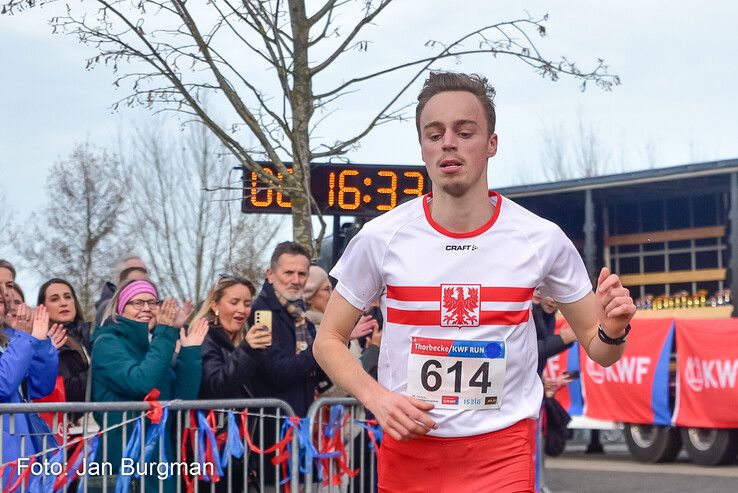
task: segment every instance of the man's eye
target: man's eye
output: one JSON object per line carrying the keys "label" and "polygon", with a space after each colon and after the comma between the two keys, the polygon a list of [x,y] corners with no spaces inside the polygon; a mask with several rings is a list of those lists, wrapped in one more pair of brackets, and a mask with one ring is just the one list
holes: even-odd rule
{"label": "man's eye", "polygon": [[472,135],[472,133],[470,132],[460,132],[459,135],[462,138],[466,139],[471,137]]}

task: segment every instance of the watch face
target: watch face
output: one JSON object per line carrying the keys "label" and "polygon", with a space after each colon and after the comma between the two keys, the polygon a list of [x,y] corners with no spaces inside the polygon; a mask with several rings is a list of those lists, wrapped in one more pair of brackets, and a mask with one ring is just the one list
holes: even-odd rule
{"label": "watch face", "polygon": [[[404,201],[420,196],[430,191],[430,184],[425,167],[390,165],[361,165],[334,163],[323,163],[311,165],[311,193],[317,207],[322,214],[334,215],[375,216],[392,209]],[[273,188],[260,179],[256,172],[245,170],[244,175],[244,189],[242,203],[242,212],[278,213],[289,213],[291,205],[288,192],[280,188]],[[282,175],[269,163],[261,163],[265,173],[281,179]],[[287,169],[291,174],[292,168],[288,165]]]}

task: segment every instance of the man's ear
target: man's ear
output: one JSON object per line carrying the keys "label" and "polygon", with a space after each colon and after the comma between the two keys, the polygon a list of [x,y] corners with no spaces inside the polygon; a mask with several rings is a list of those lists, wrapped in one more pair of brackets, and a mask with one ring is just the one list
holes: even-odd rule
{"label": "man's ear", "polygon": [[497,134],[494,133],[489,137],[488,142],[488,157],[492,157],[496,155],[498,144],[498,138]]}
{"label": "man's ear", "polygon": [[267,268],[266,271],[266,277],[267,281],[273,284],[273,274],[271,268]]}

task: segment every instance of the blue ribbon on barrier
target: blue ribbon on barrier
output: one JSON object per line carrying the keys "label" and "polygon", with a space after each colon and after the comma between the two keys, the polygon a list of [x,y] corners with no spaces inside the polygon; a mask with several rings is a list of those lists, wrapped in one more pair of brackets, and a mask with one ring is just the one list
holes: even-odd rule
{"label": "blue ribbon on barrier", "polygon": [[[53,493],[53,487],[57,477],[51,473],[43,475],[33,475],[28,485],[28,489],[29,493]],[[59,449],[50,458],[46,468],[47,471],[57,470],[57,467],[52,465],[56,463],[60,464],[58,470],[62,470],[63,453],[63,449]]]}
{"label": "blue ribbon on barrier", "polygon": [[[360,420],[355,420],[355,423],[367,431],[372,433],[377,443],[380,444],[382,440],[383,436],[383,431],[380,425],[371,425],[367,423],[359,421]],[[371,450],[375,450],[374,442],[370,440],[369,442],[369,446]]]}
{"label": "blue ribbon on barrier", "polygon": [[[141,438],[141,423],[143,419],[142,417],[137,420],[130,437],[123,455],[123,458],[130,458],[136,461],[140,452]],[[115,493],[125,493],[129,491],[129,487],[133,477],[129,475],[118,474],[118,478],[115,489]]]}
{"label": "blue ribbon on barrier", "polygon": [[[166,425],[168,417],[168,407],[164,406],[160,423],[151,425],[144,446],[144,454],[143,461],[146,462],[158,443],[163,443],[161,461],[166,463]],[[141,431],[143,416],[137,420],[122,458],[130,458],[134,463],[139,462],[140,458],[141,440]],[[115,493],[126,493],[129,489],[130,484],[133,478],[137,478],[141,476],[137,472],[133,475],[125,475],[119,474],[116,484]]]}
{"label": "blue ribbon on barrier", "polygon": [[[288,417],[283,418],[283,422],[280,433],[280,441],[284,439],[290,427],[294,428],[299,436],[299,427],[292,423]],[[291,461],[288,460],[286,463],[287,474],[280,482],[280,486],[289,482],[292,476]],[[302,452],[301,449],[298,449],[298,457],[301,457]],[[289,443],[287,446],[289,451],[288,453],[291,453],[291,448]]]}
{"label": "blue ribbon on barrier", "polygon": [[[204,461],[211,458],[206,457],[206,439],[210,444],[212,452],[212,462],[214,463],[215,471],[218,477],[223,477],[223,472],[220,459],[218,454],[218,450],[216,438],[214,432],[212,431],[205,415],[202,411],[198,411],[197,415],[198,421],[198,449],[201,457]],[[207,467],[202,467],[203,473],[205,481],[211,481],[210,477],[207,473]]]}
{"label": "blue ribbon on barrier", "polygon": [[[308,473],[314,460],[335,458],[341,455],[339,451],[320,453],[315,447],[312,442],[309,418],[302,418],[297,429],[298,435],[298,440],[300,452],[300,472],[304,474]],[[323,480],[323,475],[322,466],[319,462],[316,476],[319,482]]]}
{"label": "blue ribbon on barrier", "polygon": [[[82,466],[83,460],[87,459],[85,463],[89,464],[94,461],[98,445],[98,436],[94,435],[90,440],[87,456],[80,454],[75,462],[68,472],[68,476],[66,482],[67,487],[71,484],[78,475],[79,468]],[[86,481],[87,477],[86,473],[84,480]],[[87,472],[88,468],[84,471]]]}
{"label": "blue ribbon on barrier", "polygon": [[330,439],[340,430],[345,410],[343,405],[335,405],[330,407],[329,414],[329,418],[328,422],[325,427],[324,436]]}
{"label": "blue ribbon on barrier", "polygon": [[229,410],[227,413],[227,434],[221,458],[221,463],[225,468],[228,463],[228,457],[231,456],[239,459],[243,457],[244,451],[244,446],[239,434],[239,429],[233,412]]}
{"label": "blue ribbon on barrier", "polygon": [[[90,449],[88,453],[86,465],[87,463],[88,467],[85,472],[88,473],[89,469],[89,465],[95,462],[97,452],[99,445],[99,438],[96,434],[91,440]],[[79,488],[82,492],[83,491],[88,480],[89,474],[86,474],[82,478]],[[68,480],[68,485],[72,481]]]}

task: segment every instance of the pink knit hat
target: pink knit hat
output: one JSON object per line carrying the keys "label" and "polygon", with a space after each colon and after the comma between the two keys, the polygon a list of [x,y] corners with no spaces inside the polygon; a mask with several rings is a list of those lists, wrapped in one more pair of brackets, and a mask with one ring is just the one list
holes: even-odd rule
{"label": "pink knit hat", "polygon": [[147,293],[158,299],[159,297],[157,290],[148,280],[137,280],[127,285],[121,292],[119,296],[117,310],[117,314],[122,314],[127,303],[134,297],[140,294]]}

